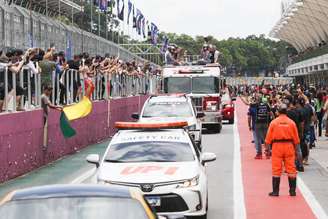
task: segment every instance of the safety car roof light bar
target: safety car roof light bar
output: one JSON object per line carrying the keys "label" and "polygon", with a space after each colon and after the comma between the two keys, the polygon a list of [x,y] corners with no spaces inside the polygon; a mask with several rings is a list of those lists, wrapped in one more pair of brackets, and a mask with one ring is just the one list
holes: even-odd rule
{"label": "safety car roof light bar", "polygon": [[116,122],[114,127],[120,130],[148,130],[167,129],[182,129],[187,126],[188,126],[188,123],[185,121],[180,121],[176,122],[155,122],[157,123],[151,122],[144,123],[138,122]]}

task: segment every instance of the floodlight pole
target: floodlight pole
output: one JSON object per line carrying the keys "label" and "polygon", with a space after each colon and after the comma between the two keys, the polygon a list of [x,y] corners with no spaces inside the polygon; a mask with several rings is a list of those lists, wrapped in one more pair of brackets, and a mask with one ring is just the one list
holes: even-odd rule
{"label": "floodlight pole", "polygon": [[59,14],[59,18],[61,15],[61,0],[58,0]]}
{"label": "floodlight pole", "polygon": [[92,32],[93,26],[93,10],[92,12],[93,8],[93,1],[91,1],[90,4],[90,10],[91,20],[90,31],[92,34],[93,30]]}
{"label": "floodlight pole", "polygon": [[46,17],[48,17],[48,0],[46,0]]}

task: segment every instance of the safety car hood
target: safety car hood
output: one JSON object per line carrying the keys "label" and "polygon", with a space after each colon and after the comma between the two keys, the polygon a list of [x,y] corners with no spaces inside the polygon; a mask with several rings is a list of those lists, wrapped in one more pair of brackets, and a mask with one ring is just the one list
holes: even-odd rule
{"label": "safety car hood", "polygon": [[175,162],[165,163],[161,162],[141,163],[108,163],[104,162],[99,169],[98,176],[98,180],[112,181],[116,182],[135,183],[157,183],[174,181],[181,180],[191,179],[198,175],[200,171],[197,161],[191,162]]}

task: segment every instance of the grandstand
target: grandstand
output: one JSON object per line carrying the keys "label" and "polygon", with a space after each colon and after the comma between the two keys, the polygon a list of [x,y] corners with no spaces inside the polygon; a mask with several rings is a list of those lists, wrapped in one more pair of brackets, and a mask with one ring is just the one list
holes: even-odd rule
{"label": "grandstand", "polygon": [[288,76],[296,77],[297,82],[316,85],[323,85],[328,83],[328,48],[327,44],[328,40],[328,17],[326,12],[328,11],[328,2],[325,0],[289,0],[287,3],[283,2],[283,9],[281,18],[271,32],[270,36],[287,42],[293,46],[298,51],[298,55],[290,59],[291,64],[287,69]]}

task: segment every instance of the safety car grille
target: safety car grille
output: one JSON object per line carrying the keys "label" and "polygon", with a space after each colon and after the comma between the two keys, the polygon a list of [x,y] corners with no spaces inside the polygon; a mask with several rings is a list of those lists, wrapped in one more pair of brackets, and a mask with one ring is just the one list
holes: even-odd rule
{"label": "safety car grille", "polygon": [[164,194],[162,195],[147,195],[144,197],[160,197],[161,201],[161,205],[153,208],[159,213],[166,212],[180,212],[187,211],[188,209],[188,207],[186,203],[181,196],[180,196],[176,194]]}

